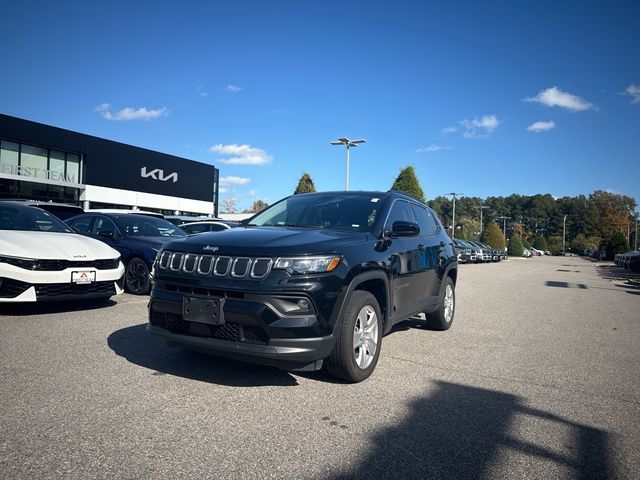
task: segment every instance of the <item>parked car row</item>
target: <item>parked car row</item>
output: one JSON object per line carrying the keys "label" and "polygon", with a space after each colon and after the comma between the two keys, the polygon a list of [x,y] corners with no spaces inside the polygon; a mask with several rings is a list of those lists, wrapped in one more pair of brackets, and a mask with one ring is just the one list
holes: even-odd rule
{"label": "parked car row", "polygon": [[618,266],[625,268],[630,269],[636,272],[640,272],[640,251],[636,250],[620,254],[616,254],[614,258],[614,263]]}
{"label": "parked car row", "polygon": [[[80,207],[66,204],[28,200],[1,200],[0,205],[0,295],[0,302],[16,302],[61,299],[68,295],[74,298],[106,298],[124,291],[134,294],[148,294],[150,290],[150,272],[158,251],[169,240],[189,235],[232,228],[241,224],[212,217],[172,216],[173,224],[158,213],[138,210],[114,209],[93,209],[85,211]],[[105,273],[105,258],[116,258]],[[58,272],[37,275],[33,272]],[[103,282],[116,283],[113,288]]]}
{"label": "parked car row", "polygon": [[453,239],[453,241],[457,251],[457,259],[459,263],[471,263],[494,262],[508,259],[506,252],[495,249],[483,243],[467,240]]}

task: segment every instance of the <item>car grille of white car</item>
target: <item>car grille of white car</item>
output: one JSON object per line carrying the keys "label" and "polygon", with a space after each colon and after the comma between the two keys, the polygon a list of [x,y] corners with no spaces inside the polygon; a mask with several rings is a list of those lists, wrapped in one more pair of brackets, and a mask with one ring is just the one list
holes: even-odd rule
{"label": "car grille of white car", "polygon": [[157,269],[161,271],[204,276],[211,276],[220,278],[247,279],[259,280],[264,278],[270,273],[273,263],[272,258],[262,258],[203,255],[187,253],[164,251],[161,255],[156,264]]}

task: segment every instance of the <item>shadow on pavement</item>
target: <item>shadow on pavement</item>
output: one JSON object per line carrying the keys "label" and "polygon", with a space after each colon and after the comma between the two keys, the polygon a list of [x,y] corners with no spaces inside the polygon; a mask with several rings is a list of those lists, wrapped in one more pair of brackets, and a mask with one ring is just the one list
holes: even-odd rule
{"label": "shadow on pavement", "polygon": [[153,375],[160,375],[167,374],[198,381],[238,387],[273,386],[294,386],[298,385],[296,378],[287,372],[273,368],[222,359],[174,347],[169,347],[165,341],[152,336],[146,333],[146,323],[121,329],[114,332],[107,339],[108,346],[117,354],[132,363],[154,371]]}
{"label": "shadow on pavement", "polygon": [[0,315],[17,316],[40,315],[56,313],[76,312],[80,311],[102,309],[108,308],[117,305],[116,301],[109,299],[101,299],[97,300],[62,301],[23,303],[0,303]]}
{"label": "shadow on pavement", "polygon": [[[372,439],[373,447],[352,470],[332,477],[336,479],[368,478],[437,479],[479,479],[492,477],[492,470],[505,456],[503,450],[507,449],[542,461],[539,465],[554,464],[554,472],[528,472],[535,478],[551,478],[559,466],[563,471],[571,470],[577,479],[603,479],[616,477],[613,467],[609,433],[576,423],[550,413],[526,407],[520,397],[497,391],[482,389],[441,381],[432,395],[414,400],[410,405],[410,412],[402,422],[379,432]],[[532,417],[535,423],[549,423],[567,435],[561,450],[555,451],[537,444],[532,440],[512,436],[509,432],[515,416]]]}

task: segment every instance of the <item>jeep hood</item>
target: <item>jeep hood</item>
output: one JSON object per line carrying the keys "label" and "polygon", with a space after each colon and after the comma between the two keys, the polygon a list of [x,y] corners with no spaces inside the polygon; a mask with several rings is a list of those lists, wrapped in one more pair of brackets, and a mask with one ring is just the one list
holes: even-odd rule
{"label": "jeep hood", "polygon": [[305,255],[338,253],[343,246],[355,243],[364,242],[371,236],[367,233],[329,230],[313,228],[273,227],[240,227],[217,232],[207,232],[167,243],[164,248],[168,250],[196,253],[207,253],[215,255],[277,256],[288,255]]}

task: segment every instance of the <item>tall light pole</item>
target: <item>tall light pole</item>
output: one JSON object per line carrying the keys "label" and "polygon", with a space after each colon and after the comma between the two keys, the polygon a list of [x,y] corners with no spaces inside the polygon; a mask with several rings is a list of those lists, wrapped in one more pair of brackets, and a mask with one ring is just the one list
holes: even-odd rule
{"label": "tall light pole", "polygon": [[364,139],[351,140],[345,137],[339,137],[338,140],[330,142],[331,145],[346,145],[346,190],[349,191],[349,175],[350,153],[350,147],[358,147],[358,144],[366,143],[366,140]]}
{"label": "tall light pole", "polygon": [[505,244],[506,246],[506,221],[507,219],[511,219],[511,217],[507,216],[500,216],[497,218],[502,219],[503,219],[503,232]]}
{"label": "tall light pole", "polygon": [[465,193],[457,192],[450,192],[452,193],[445,194],[445,195],[454,197],[453,198],[453,203],[452,224],[452,236],[450,237],[454,238],[455,236],[455,211],[456,197],[459,196],[463,195]]}
{"label": "tall light pole", "polygon": [[565,248],[566,228],[566,223],[567,215],[566,213],[563,218],[563,249],[562,247],[563,254],[564,256]]}
{"label": "tall light pole", "polygon": [[483,210],[489,208],[489,206],[482,206],[481,204],[480,209],[480,234],[482,234],[483,228]]}
{"label": "tall light pole", "polygon": [[634,244],[635,242],[634,250],[638,251],[638,222],[640,218],[640,214],[636,214],[635,221],[635,237]]}

